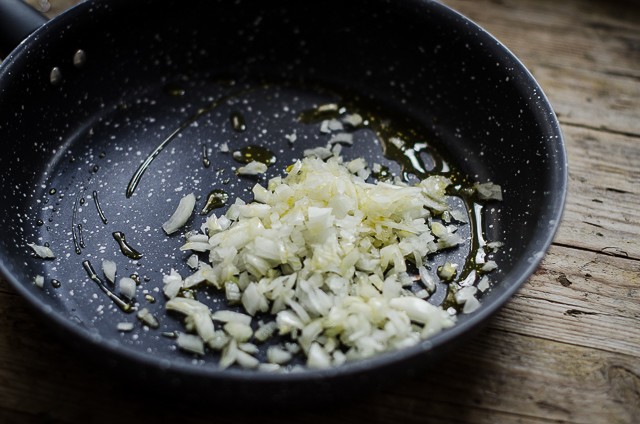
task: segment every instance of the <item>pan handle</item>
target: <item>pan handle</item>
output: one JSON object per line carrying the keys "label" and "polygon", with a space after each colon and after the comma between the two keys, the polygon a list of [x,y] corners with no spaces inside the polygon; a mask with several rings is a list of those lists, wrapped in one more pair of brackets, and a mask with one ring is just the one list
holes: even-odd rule
{"label": "pan handle", "polygon": [[0,58],[4,58],[23,40],[31,33],[45,23],[48,19],[22,0],[0,0]]}

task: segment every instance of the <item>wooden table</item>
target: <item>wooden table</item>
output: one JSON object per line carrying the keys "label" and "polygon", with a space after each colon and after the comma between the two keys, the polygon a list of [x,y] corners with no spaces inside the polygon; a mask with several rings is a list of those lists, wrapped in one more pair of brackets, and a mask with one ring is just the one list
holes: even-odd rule
{"label": "wooden table", "polygon": [[[145,388],[120,384],[103,371],[87,366],[80,353],[67,348],[63,342],[46,333],[39,318],[33,317],[24,301],[4,282],[0,282],[0,422],[88,423],[159,422],[220,424],[245,421],[307,423],[347,422],[354,423],[509,423],[640,423],[640,168],[640,8],[637,3],[606,0],[446,0],[448,4],[479,23],[511,49],[531,71],[548,95],[562,124],[569,156],[569,195],[562,226],[540,269],[477,338],[453,354],[446,366],[392,386],[381,392],[339,409],[264,415],[261,411],[223,411],[205,406],[199,409],[162,405],[140,398]],[[73,1],[51,0],[53,15]]]}

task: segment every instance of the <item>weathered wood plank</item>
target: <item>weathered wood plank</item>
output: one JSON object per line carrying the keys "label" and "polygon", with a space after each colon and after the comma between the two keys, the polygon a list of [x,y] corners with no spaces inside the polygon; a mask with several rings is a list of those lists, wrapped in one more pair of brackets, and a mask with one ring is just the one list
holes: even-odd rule
{"label": "weathered wood plank", "polygon": [[569,163],[569,186],[568,197],[561,227],[555,241],[565,245],[621,256],[640,259],[640,241],[637,236],[640,232],[640,139],[631,137],[569,126],[564,127]]}
{"label": "weathered wood plank", "polygon": [[[547,95],[561,123],[578,125],[625,134],[640,136],[640,120],[637,112],[640,108],[640,80],[627,77],[605,75],[588,70],[579,69],[553,68],[535,65],[530,70]],[[640,69],[640,60],[637,65]]]}
{"label": "weathered wood plank", "polygon": [[640,270],[640,262],[596,253],[554,246],[545,258],[540,269],[492,322],[492,327],[511,332],[605,351],[621,353],[640,357]]}

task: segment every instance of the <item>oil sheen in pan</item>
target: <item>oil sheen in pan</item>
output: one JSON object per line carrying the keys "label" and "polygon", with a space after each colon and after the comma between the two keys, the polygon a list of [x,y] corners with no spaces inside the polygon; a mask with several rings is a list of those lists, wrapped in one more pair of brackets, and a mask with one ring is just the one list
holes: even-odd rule
{"label": "oil sheen in pan", "polygon": [[[122,317],[122,298],[111,289],[113,296],[105,292],[92,276],[99,276],[101,259],[111,259],[117,262],[119,275],[136,273],[150,277],[139,284],[143,294],[131,308],[147,308],[153,313],[163,317],[163,302],[150,302],[162,288],[162,278],[173,266],[187,271],[178,249],[182,242],[179,235],[168,238],[160,228],[183,195],[193,191],[198,197],[197,210],[209,213],[218,208],[223,212],[231,199],[252,200],[250,189],[255,183],[282,174],[291,161],[302,157],[304,149],[325,145],[331,135],[318,131],[323,121],[359,114],[363,121],[357,125],[345,125],[344,131],[353,135],[354,145],[344,147],[341,154],[346,158],[364,157],[371,166],[375,161],[381,165],[373,178],[382,180],[398,174],[411,183],[434,173],[450,177],[457,187],[454,193],[460,204],[470,212],[469,244],[458,252],[465,264],[456,281],[478,267],[474,260],[484,244],[482,203],[464,193],[471,182],[454,168],[426,136],[430,131],[415,121],[356,96],[317,88],[247,83],[223,84],[205,79],[172,84],[155,92],[141,93],[138,99],[116,106],[65,152],[45,186],[70,194],[53,207],[36,214],[33,218],[52,223],[49,230],[39,226],[42,239],[51,241],[58,258],[50,264],[45,264],[47,277],[59,280],[61,289],[51,293],[62,297],[74,290],[73,298],[91,298],[93,303],[80,318],[94,326],[112,328]],[[263,177],[236,177],[230,169],[250,158],[274,164]],[[140,332],[135,345],[154,346],[163,331],[172,332],[181,328],[177,320],[160,320],[160,332]],[[73,217],[75,226],[82,224],[85,247],[78,253],[67,230]],[[134,241],[128,243],[139,255],[126,256],[112,235],[115,231],[125,233]],[[77,195],[85,192],[92,193],[96,208],[81,207]],[[216,293],[199,293],[202,301],[215,305],[219,298]],[[444,285],[433,302],[445,302],[448,288]],[[89,279],[84,260],[90,260],[96,266]],[[198,228],[201,222],[194,217],[184,229]],[[97,141],[106,154],[95,156],[93,148]],[[450,258],[446,255],[433,260],[439,263]],[[62,178],[71,172],[75,178]]]}

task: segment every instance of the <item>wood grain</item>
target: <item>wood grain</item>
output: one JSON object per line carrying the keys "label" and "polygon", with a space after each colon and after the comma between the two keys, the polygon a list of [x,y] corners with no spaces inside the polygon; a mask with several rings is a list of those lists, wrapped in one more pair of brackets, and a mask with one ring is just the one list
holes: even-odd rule
{"label": "wood grain", "polygon": [[[86,423],[127,422],[235,423],[239,422],[372,423],[640,423],[640,8],[636,2],[596,0],[446,0],[448,4],[479,23],[517,55],[536,77],[557,112],[565,137],[569,161],[569,190],[565,214],[554,244],[537,272],[476,338],[452,354],[442,366],[388,387],[385,391],[336,408],[321,404],[317,410],[292,412],[236,411],[214,403],[199,406],[159,405],[154,398],[145,395],[146,387],[125,385],[47,332],[43,324],[5,282],[0,283],[0,423]],[[53,14],[74,1],[51,0]]]}

